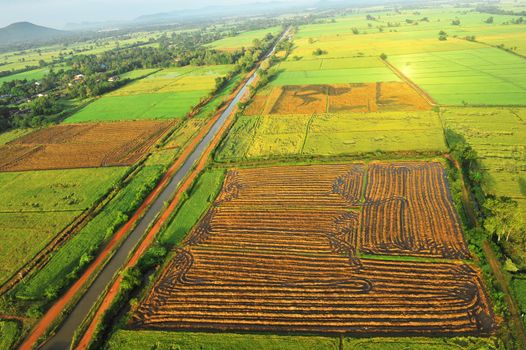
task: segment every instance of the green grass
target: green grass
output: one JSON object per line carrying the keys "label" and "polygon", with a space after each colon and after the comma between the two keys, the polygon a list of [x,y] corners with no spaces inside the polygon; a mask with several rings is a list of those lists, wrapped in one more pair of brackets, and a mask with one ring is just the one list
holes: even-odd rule
{"label": "green grass", "polygon": [[339,339],[335,337],[309,336],[266,335],[250,334],[220,333],[176,332],[150,331],[141,331],[119,330],[111,337],[108,343],[108,350],[124,349],[147,350],[154,348],[160,350],[245,350],[249,349],[254,350],[338,350]]}
{"label": "green grass", "polygon": [[197,182],[190,191],[188,199],[184,202],[177,212],[170,224],[162,233],[160,239],[161,242],[176,245],[182,241],[186,235],[198,221],[218,195],[222,185],[225,173],[223,169],[214,169],[205,172],[199,178]]}
{"label": "green grass", "polygon": [[19,332],[19,328],[16,322],[6,321],[0,321],[0,349],[3,350],[11,349],[18,336]]}
{"label": "green grass", "polygon": [[437,114],[433,112],[383,112],[385,113],[317,115],[313,117],[301,115],[244,116],[238,119],[220,148],[216,159],[220,161],[236,161],[285,157],[355,155],[379,152],[442,152],[446,150],[442,129]]}
{"label": "green grass", "polygon": [[17,291],[17,296],[22,298],[41,299],[48,293],[53,294],[65,286],[77,269],[87,262],[96,253],[96,249],[106,240],[110,238],[118,227],[126,221],[127,216],[133,213],[163,173],[163,167],[157,166],[143,167],[122,190],[83,228],[53,255],[50,261],[40,270],[30,278],[22,283]]}
{"label": "green grass", "polygon": [[49,73],[49,68],[44,68],[40,69],[36,69],[16,74],[8,75],[9,76],[0,77],[0,85],[1,85],[5,82],[7,82],[15,80],[38,80],[42,78],[47,74]]}
{"label": "green grass", "polygon": [[16,139],[30,133],[30,132],[35,131],[32,129],[15,129],[1,133],[0,134],[0,145],[3,145]]}
{"label": "green grass", "polygon": [[524,59],[495,48],[483,48],[435,53],[422,53],[398,56],[390,56],[389,61],[424,90],[440,104],[453,105],[526,105],[526,63]]}
{"label": "green grass", "polygon": [[22,267],[47,245],[54,236],[66,227],[83,212],[93,206],[95,202],[110,190],[122,176],[127,168],[102,168],[100,169],[85,169],[4,173],[0,173],[0,192],[2,196],[0,203],[0,230],[2,241],[0,248],[0,283],[4,282],[16,271]]}

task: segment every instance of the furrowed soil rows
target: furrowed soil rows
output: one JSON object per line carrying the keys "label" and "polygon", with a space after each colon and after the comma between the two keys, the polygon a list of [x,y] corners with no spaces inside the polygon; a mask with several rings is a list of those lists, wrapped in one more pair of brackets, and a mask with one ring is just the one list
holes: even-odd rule
{"label": "furrowed soil rows", "polygon": [[142,121],[138,122],[125,122],[57,125],[34,132],[0,147],[0,171],[15,171],[61,169],[91,167],[131,165],[141,158],[149,149],[174,123],[165,121]]}
{"label": "furrowed soil rows", "polygon": [[[186,239],[149,293],[135,311],[129,326],[133,328],[291,332],[383,334],[490,334],[494,327],[494,316],[478,272],[472,266],[459,260],[444,261],[396,261],[394,255],[418,253],[436,256],[431,240],[437,239],[437,247],[443,245],[448,248],[435,250],[456,257],[466,252],[456,215],[448,215],[451,204],[444,178],[444,169],[437,163],[374,163],[368,167],[362,164],[279,167],[231,170],[227,175],[222,191],[210,209]],[[376,204],[384,210],[385,215],[395,221],[385,238],[361,237],[371,233],[363,229],[362,213]],[[416,230],[408,232],[401,230],[399,202],[405,202],[408,217],[431,221],[433,230],[443,229],[448,238]],[[359,257],[362,241],[384,254],[393,255],[393,261]],[[391,241],[399,243],[399,237],[414,243],[402,250],[397,244],[392,251],[388,249]],[[367,187],[362,188],[367,175]],[[425,214],[431,218],[418,217]]]}
{"label": "furrowed soil rows", "polygon": [[450,198],[443,168],[437,163],[401,163],[395,164],[381,163],[371,165],[368,170],[368,181],[365,196],[365,204],[362,210],[361,242],[360,247],[361,251],[374,254],[395,252],[401,255],[420,255],[453,258],[469,258],[469,253],[463,238],[457,214]]}

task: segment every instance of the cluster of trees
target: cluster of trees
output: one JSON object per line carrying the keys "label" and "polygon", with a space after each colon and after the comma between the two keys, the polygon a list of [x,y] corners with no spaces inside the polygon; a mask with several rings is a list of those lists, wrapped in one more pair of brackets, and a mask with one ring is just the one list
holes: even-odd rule
{"label": "cluster of trees", "polygon": [[476,7],[476,11],[484,13],[487,13],[497,15],[509,15],[522,16],[526,16],[526,11],[522,11],[506,10],[500,8],[496,6],[488,5],[480,5]]}

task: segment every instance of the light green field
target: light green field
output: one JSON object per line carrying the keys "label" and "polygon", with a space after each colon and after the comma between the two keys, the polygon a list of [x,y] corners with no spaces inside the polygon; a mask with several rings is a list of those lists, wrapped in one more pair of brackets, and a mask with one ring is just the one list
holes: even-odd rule
{"label": "light green field", "polygon": [[448,108],[441,112],[446,128],[453,130],[448,134],[449,141],[454,142],[456,138],[463,138],[472,146],[479,156],[488,176],[485,181],[484,188],[487,193],[514,198],[525,204],[526,196],[526,108]]}
{"label": "light green field", "polygon": [[14,343],[17,338],[19,332],[19,328],[16,322],[8,321],[0,321],[0,349],[5,350],[11,349]]}
{"label": "light green field", "polygon": [[91,221],[55,253],[47,264],[29,279],[23,281],[17,291],[17,297],[32,299],[43,299],[47,293],[53,294],[65,286],[70,280],[70,274],[74,272],[94,254],[96,249],[106,240],[111,237],[116,229],[126,221],[128,215],[132,213],[138,206],[156,183],[163,171],[163,167],[157,166],[149,166],[141,169],[133,178]]}
{"label": "light green field", "polygon": [[146,119],[159,119],[182,118],[190,111],[193,106],[197,105],[206,93],[199,91],[192,91],[190,92],[180,92],[176,94],[168,93],[147,94],[128,96],[112,96],[100,98],[66,120],[66,123],[72,123],[96,121],[141,120]]}
{"label": "light green field", "polygon": [[47,68],[42,68],[16,74],[10,75],[4,77],[0,77],[0,85],[4,83],[5,82],[7,82],[15,80],[38,80],[45,76],[45,75],[49,73],[49,69]]}
{"label": "light green field", "polygon": [[437,114],[433,112],[386,112],[384,113],[352,114],[338,114],[307,116],[303,115],[286,115],[256,116],[252,117],[244,116],[238,119],[221,147],[217,157],[218,161],[236,161],[288,157],[298,157],[355,155],[382,152],[441,152],[446,149],[441,125]]}
{"label": "light green field", "polygon": [[280,63],[276,69],[279,73],[276,79],[272,81],[271,85],[308,85],[331,84],[362,83],[377,82],[401,81],[378,57],[359,57],[361,58],[303,59],[296,61],[287,61]]}
{"label": "light green field", "polygon": [[345,337],[340,348],[340,339],[337,337],[325,336],[275,335],[253,334],[218,333],[178,332],[147,331],[118,330],[111,338],[108,344],[109,350],[126,349],[144,350],[153,348],[160,350],[242,350],[250,349],[259,350],[334,350],[338,349],[349,350],[480,350],[503,350],[494,338],[476,338],[472,337],[440,338],[405,337],[395,338],[355,338]]}
{"label": "light green field", "polygon": [[262,39],[269,33],[276,35],[280,33],[282,27],[277,26],[259,30],[243,32],[235,36],[229,37],[224,38],[213,42],[207,45],[209,47],[220,50],[232,50],[239,49],[243,47],[252,47],[254,39]]}
{"label": "light green field", "polygon": [[66,120],[69,123],[96,121],[136,120],[149,119],[159,119],[182,118],[196,106],[202,100],[206,98],[215,87],[215,78],[226,75],[233,66],[225,65],[217,66],[193,67],[191,66],[166,69],[134,82],[122,88],[103,96]]}
{"label": "light green field", "polygon": [[0,283],[2,283],[47,245],[50,240],[83,212],[92,206],[101,197],[110,190],[123,175],[127,168],[115,168],[85,169],[7,173],[0,173],[0,193],[2,197],[0,204],[0,230],[2,241],[0,248]]}
{"label": "light green field", "polygon": [[191,230],[215,199],[221,188],[225,173],[223,169],[214,169],[205,172],[201,175],[196,183],[189,193],[189,197],[178,210],[175,216],[168,227],[163,232],[160,238],[161,243],[167,243],[171,245],[178,245]]}
{"label": "light green field", "polygon": [[423,89],[440,104],[455,105],[471,104],[476,105],[526,105],[526,60],[498,49],[485,47],[485,48],[447,52],[423,53],[389,57],[389,61],[395,65],[400,71]]}
{"label": "light green field", "polygon": [[160,70],[155,68],[153,69],[138,69],[125,73],[121,75],[120,76],[121,79],[129,79],[133,80],[136,79],[141,78]]}

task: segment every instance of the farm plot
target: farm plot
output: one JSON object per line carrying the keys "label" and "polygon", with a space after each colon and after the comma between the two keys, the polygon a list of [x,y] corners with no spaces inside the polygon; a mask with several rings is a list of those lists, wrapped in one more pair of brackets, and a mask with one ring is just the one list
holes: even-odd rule
{"label": "farm plot", "polygon": [[365,57],[363,58],[317,59],[281,62],[277,69],[279,73],[276,79],[272,81],[272,85],[306,85],[329,84],[364,83],[372,83],[382,81],[401,81],[380,59],[373,57]]}
{"label": "farm plot", "polygon": [[127,169],[121,168],[63,170],[59,171],[17,172],[0,173],[0,192],[2,199],[0,206],[0,234],[2,238],[2,244],[0,248],[0,284],[4,282],[15,272],[27,263],[57,235],[113,187],[125,173]]}
{"label": "farm plot", "polygon": [[431,110],[431,106],[408,84],[400,82],[376,83],[364,83],[321,85],[288,85],[264,89],[256,95],[253,101],[245,111],[245,115],[284,114],[299,114],[355,112],[400,111]]}
{"label": "farm plot", "polygon": [[424,90],[440,104],[453,105],[526,105],[526,62],[522,58],[495,48],[479,48],[475,49],[444,52],[431,52],[397,56],[390,56],[389,61],[395,65],[400,71]]}
{"label": "farm plot", "polygon": [[131,165],[143,156],[150,148],[174,123],[166,121],[140,121],[138,122],[95,123],[85,124],[65,124],[50,127],[36,131],[0,147],[0,171],[17,171],[51,169],[61,169],[91,167]]}
{"label": "farm plot", "polygon": [[148,76],[122,88],[103,96],[66,120],[69,123],[92,121],[107,121],[181,118],[188,114],[195,106],[208,97],[215,87],[215,78],[227,75],[233,66],[227,65],[197,67],[190,66],[166,69]]}
{"label": "farm plot", "polygon": [[[404,253],[433,257],[438,255],[448,258],[463,256],[467,251],[460,232],[447,232],[459,222],[457,216],[449,212],[450,200],[440,189],[445,189],[444,169],[437,163],[404,163],[392,164],[376,163],[368,169],[363,164],[278,167],[251,169],[235,169],[228,172],[222,191],[211,208],[187,237],[150,292],[135,311],[130,324],[131,329],[154,329],[339,333],[372,334],[408,334],[421,335],[488,334],[494,328],[494,318],[478,272],[470,265],[458,260],[446,262],[381,260],[359,257],[361,228],[365,223],[360,212],[369,202],[382,202],[364,194],[363,185],[366,177],[372,173],[371,188],[381,187],[388,196],[400,196],[412,204],[406,207],[408,215],[430,223],[441,232],[437,236],[411,229],[409,241],[422,243],[426,248],[412,247]],[[420,176],[419,169],[426,169],[425,180],[416,182],[408,181],[396,170],[385,179],[376,177],[376,167],[403,168],[416,177]],[[430,210],[430,217],[417,217],[425,213],[415,209],[418,205],[439,210]],[[432,253],[427,245],[434,245],[433,239],[447,247]],[[395,248],[385,254],[399,256],[400,250]],[[410,190],[413,186],[422,195],[412,196]]]}
{"label": "farm plot", "polygon": [[286,115],[244,116],[238,119],[220,148],[215,158],[219,161],[236,161],[285,157],[335,156],[354,155],[382,152],[420,152],[437,153],[446,151],[441,123],[436,112],[402,112],[326,114],[309,116],[305,115]]}
{"label": "farm plot", "polygon": [[487,175],[484,180],[483,185],[485,192],[500,196],[507,196],[517,200],[526,213],[526,108],[447,108],[442,111],[442,115],[446,128],[446,135],[450,144],[454,144],[459,140],[465,140],[476,152]]}

